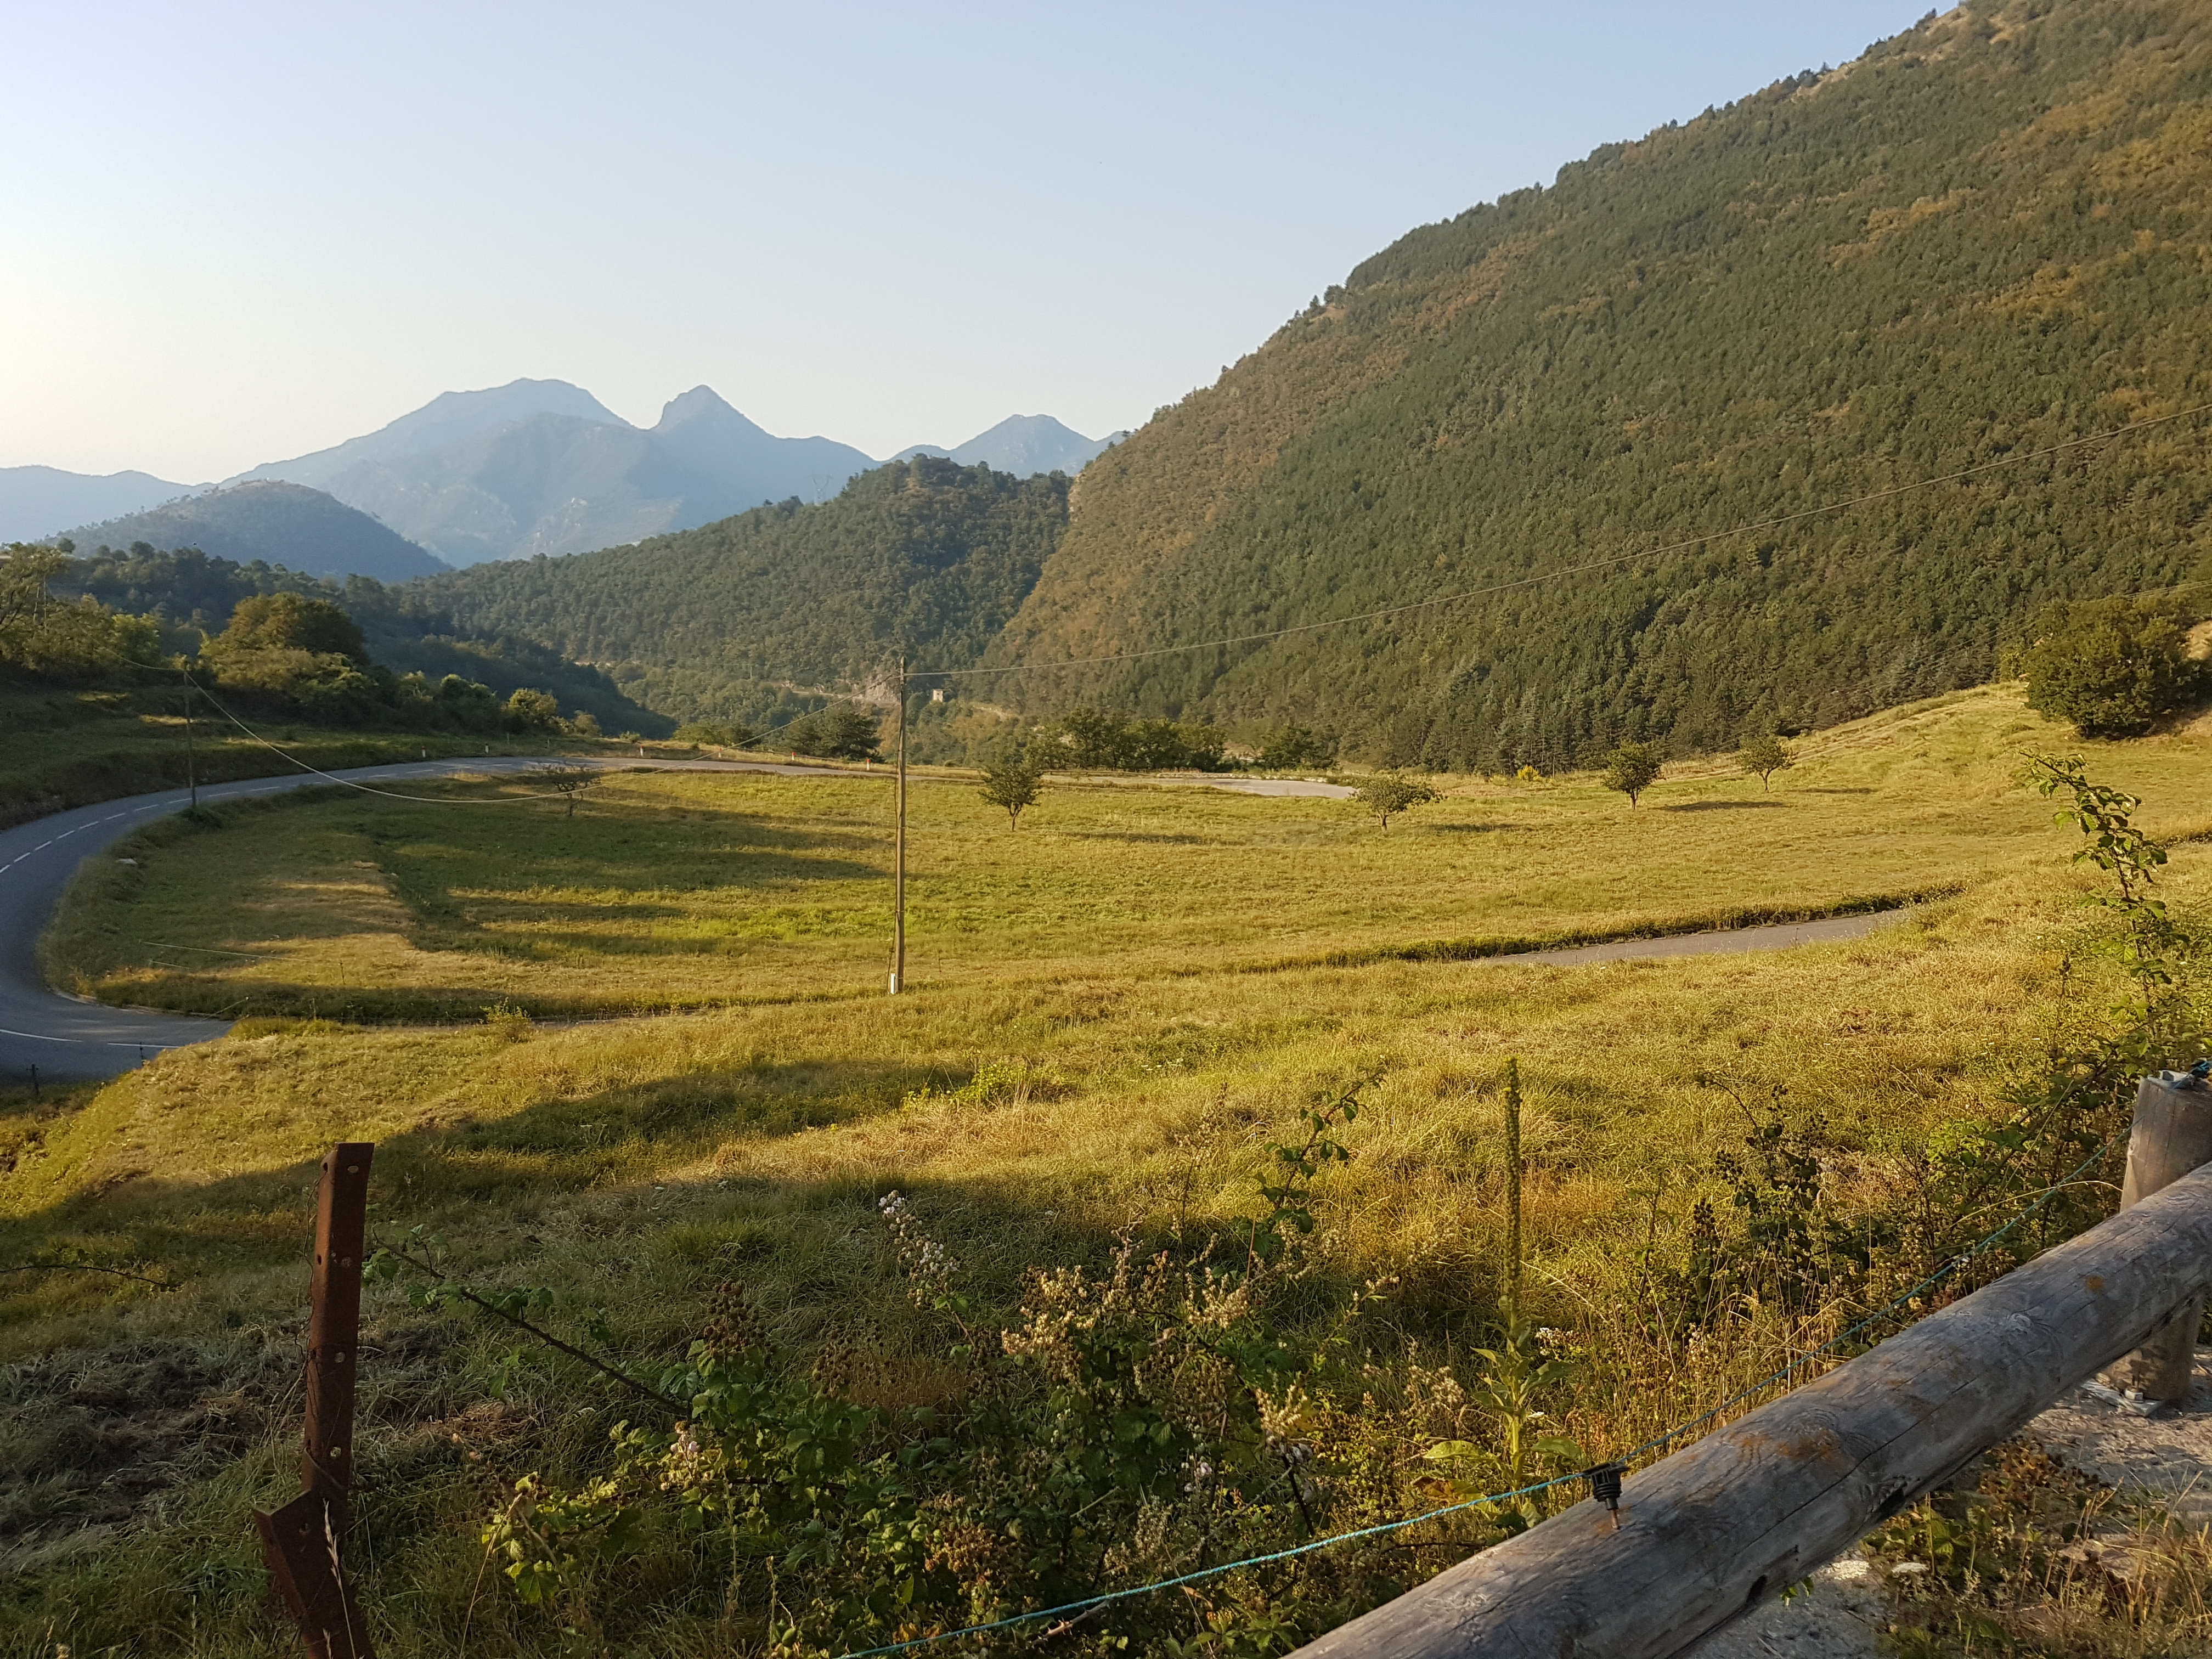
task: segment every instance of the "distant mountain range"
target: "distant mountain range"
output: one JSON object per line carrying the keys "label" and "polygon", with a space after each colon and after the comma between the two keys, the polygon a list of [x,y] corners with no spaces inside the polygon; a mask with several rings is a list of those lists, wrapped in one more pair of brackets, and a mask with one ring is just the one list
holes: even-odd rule
{"label": "distant mountain range", "polygon": [[82,475],[41,465],[0,467],[0,544],[38,539],[52,535],[62,526],[92,522],[133,513],[188,493],[196,486],[166,481],[141,471],[123,471],[104,476]]}
{"label": "distant mountain range", "polygon": [[831,494],[853,475],[875,464],[862,452],[823,438],[779,439],[750,422],[704,386],[669,402],[654,428],[641,430],[619,419],[584,390],[558,380],[520,380],[489,391],[447,394],[375,433],[307,456],[264,465],[243,476],[308,483],[377,517],[452,565],[590,550],[697,526],[775,499]]}
{"label": "distant mountain range", "polygon": [[[260,465],[240,477],[308,483],[372,514],[452,565],[593,550],[699,526],[774,501],[824,501],[877,462],[860,450],[822,437],[784,438],[769,434],[702,385],[669,402],[655,426],[641,429],[620,419],[583,389],[560,380],[521,380],[482,392],[447,393],[377,432],[307,456]],[[1048,416],[1015,416],[951,452],[921,449],[1023,476],[1055,470],[1074,471],[1103,447]]]}
{"label": "distant mountain range", "polygon": [[982,465],[1020,477],[1057,471],[1073,477],[1093,458],[1130,434],[1124,430],[1097,440],[1087,438],[1050,416],[1017,415],[952,449],[920,445],[902,452],[893,459],[902,462],[924,454],[953,460],[964,466]]}
{"label": "distant mountain range", "polygon": [[[37,466],[0,470],[0,540],[50,537],[64,526],[80,544],[149,542],[167,550],[189,530],[209,538],[203,550],[246,562],[258,557],[295,569],[402,580],[426,552],[444,567],[593,550],[697,527],[772,501],[827,500],[878,462],[860,450],[822,437],[781,438],[767,432],[702,385],[670,401],[652,428],[633,427],[582,388],[559,380],[522,380],[482,391],[447,392],[376,431],[317,452],[251,468],[222,486],[283,483],[318,491],[377,521],[392,533],[380,544],[341,516],[308,511],[295,498],[277,514],[274,497],[234,498],[196,518],[183,497],[195,488],[131,472],[100,479]],[[929,454],[1023,477],[1058,471],[1073,474],[1125,434],[1091,440],[1048,416],[1014,416],[952,449],[918,445],[896,459]],[[279,524],[310,540],[273,541]],[[316,526],[333,533],[328,544],[313,541]],[[137,522],[163,503],[155,523]]]}
{"label": "distant mountain range", "polygon": [[228,486],[82,527],[68,533],[81,552],[103,546],[124,552],[139,543],[164,552],[189,547],[243,565],[259,561],[319,579],[359,574],[392,584],[443,571],[448,567],[374,518],[319,490],[289,483],[259,480]]}

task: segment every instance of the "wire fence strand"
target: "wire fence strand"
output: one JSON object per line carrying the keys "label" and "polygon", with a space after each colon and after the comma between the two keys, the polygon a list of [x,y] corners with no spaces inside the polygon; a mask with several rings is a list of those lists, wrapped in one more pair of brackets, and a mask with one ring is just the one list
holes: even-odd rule
{"label": "wire fence strand", "polygon": [[[1227,1562],[1164,1580],[1108,1592],[979,1625],[843,1654],[839,1659],[875,1659],[1054,1618],[1085,1613],[1121,1601],[1281,1561],[1358,1540],[1395,1533],[1481,1507],[1498,1504],[1589,1479],[1590,1471],[1578,1470],[1527,1486],[1460,1502],[1415,1516],[1334,1534],[1278,1551]],[[2123,1127],[2060,1180],[2042,1189],[2018,1215],[1947,1260],[1932,1273],[1826,1342],[1793,1358],[1771,1374],[1699,1414],[1639,1444],[1621,1455],[1621,1462],[1634,1462],[1704,1425],[1856,1340],[1875,1324],[1936,1287],[1992,1249],[2110,1154],[2129,1133]]]}

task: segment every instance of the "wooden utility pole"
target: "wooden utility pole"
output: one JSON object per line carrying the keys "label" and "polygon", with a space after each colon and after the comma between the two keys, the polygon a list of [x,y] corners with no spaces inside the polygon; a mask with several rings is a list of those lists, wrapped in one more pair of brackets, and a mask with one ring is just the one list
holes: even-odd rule
{"label": "wooden utility pole", "polygon": [[[2203,1079],[2185,1073],[2167,1073],[2141,1080],[2129,1143],[2122,1200],[2124,1209],[2136,1205],[2212,1160],[2212,1091]],[[2139,1350],[2116,1368],[2113,1381],[2151,1401],[2179,1407],[2189,1402],[2192,1386],[2196,1339],[2203,1314],[2204,1297],[2200,1293],[2184,1302]]]}
{"label": "wooden utility pole", "polygon": [[185,685],[185,722],[187,739],[188,786],[191,794],[191,809],[196,811],[198,805],[195,738],[193,728],[191,700],[194,685],[188,671],[184,673]]}
{"label": "wooden utility pole", "polygon": [[905,880],[907,799],[907,685],[906,657],[901,653],[896,676],[896,757],[893,949],[888,994],[896,996],[903,991],[905,939]]}
{"label": "wooden utility pole", "polygon": [[273,1514],[255,1512],[271,1577],[315,1659],[373,1659],[373,1649],[341,1559],[340,1547],[347,1526],[355,1458],[354,1431],[361,1283],[372,1143],[343,1143],[323,1163],[316,1228],[306,1374],[305,1492]]}

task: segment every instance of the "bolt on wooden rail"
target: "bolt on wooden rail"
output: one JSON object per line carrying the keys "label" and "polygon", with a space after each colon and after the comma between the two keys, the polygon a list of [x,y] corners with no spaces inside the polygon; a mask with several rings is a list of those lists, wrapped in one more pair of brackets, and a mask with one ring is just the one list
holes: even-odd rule
{"label": "bolt on wooden rail", "polygon": [[2152,1397],[2185,1398],[2187,1356],[2212,1268],[2212,1091],[2201,1078],[2169,1073],[2142,1082],[2130,1139],[2126,1208],[2106,1221],[1838,1367],[1626,1480],[1617,1516],[1593,1498],[1480,1554],[1297,1651],[1301,1659],[1670,1659],[1831,1560],[2057,1399],[2128,1356],[2127,1381]]}
{"label": "bolt on wooden rail", "polygon": [[272,1514],[256,1511],[255,1520],[272,1579],[315,1659],[374,1659],[373,1649],[343,1562],[342,1543],[347,1529],[355,1456],[354,1431],[362,1274],[366,1235],[367,1193],[374,1143],[343,1143],[323,1160],[317,1217],[306,1374],[305,1492]]}

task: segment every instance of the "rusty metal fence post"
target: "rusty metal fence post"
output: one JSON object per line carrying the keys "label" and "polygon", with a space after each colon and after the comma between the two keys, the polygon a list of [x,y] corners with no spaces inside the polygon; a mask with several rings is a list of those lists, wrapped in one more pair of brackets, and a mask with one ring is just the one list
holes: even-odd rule
{"label": "rusty metal fence post", "polygon": [[306,1492],[273,1514],[255,1512],[264,1556],[274,1582],[315,1659],[373,1659],[373,1649],[343,1565],[341,1546],[347,1527],[354,1462],[354,1424],[362,1257],[365,1249],[367,1192],[374,1143],[343,1143],[323,1161],[318,1210],[306,1373]]}

